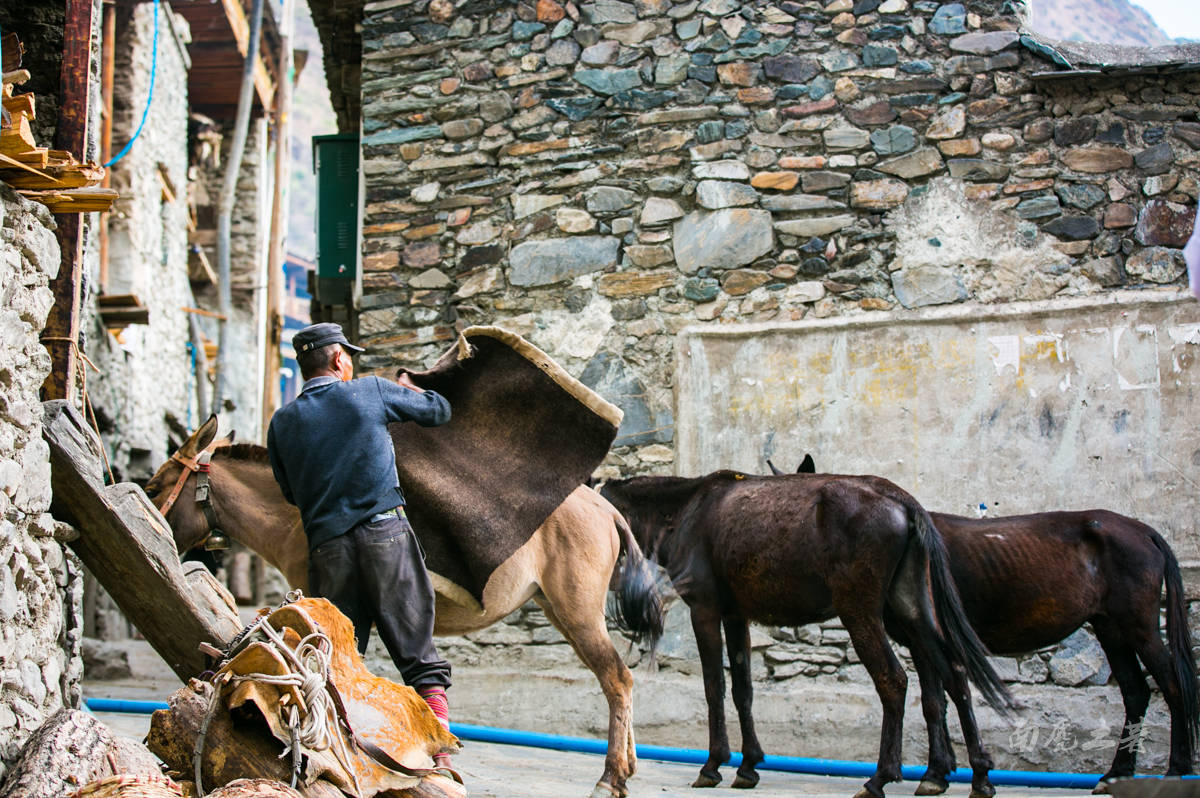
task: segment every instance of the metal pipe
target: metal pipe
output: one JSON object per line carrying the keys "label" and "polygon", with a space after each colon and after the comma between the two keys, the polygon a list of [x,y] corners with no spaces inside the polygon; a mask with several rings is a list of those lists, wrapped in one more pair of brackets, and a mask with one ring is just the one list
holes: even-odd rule
{"label": "metal pipe", "polygon": [[[607,753],[608,741],[601,739],[572,737],[451,722],[451,731],[462,740],[540,748],[552,750],[603,755]],[[807,757],[767,756],[759,766],[760,770],[840,777],[869,778],[877,770],[874,763]],[[988,774],[993,785],[1041,788],[1090,789],[1100,781],[1101,774],[1007,770],[993,769]],[[703,765],[708,759],[708,751],[639,744],[636,748],[638,758],[672,763]],[[94,712],[148,713],[169,707],[165,702],[104,699],[91,698],[84,701],[87,708]],[[903,779],[919,782],[925,771],[924,766],[905,765],[902,769]],[[958,768],[947,777],[950,782],[971,783],[973,773],[969,768]],[[741,753],[734,753],[726,764],[734,768],[741,764]],[[1135,778],[1159,778],[1144,774]],[[1184,776],[1183,779],[1196,779],[1200,776]]]}
{"label": "metal pipe", "polygon": [[229,327],[232,310],[230,263],[232,213],[236,197],[236,189],[248,131],[253,95],[255,72],[258,57],[263,6],[263,0],[253,0],[250,22],[250,30],[232,141],[229,150],[221,193],[218,199],[218,229],[217,234],[219,311],[224,317],[219,328],[215,386],[212,405],[213,413],[219,413],[224,403],[228,370],[229,340]]}

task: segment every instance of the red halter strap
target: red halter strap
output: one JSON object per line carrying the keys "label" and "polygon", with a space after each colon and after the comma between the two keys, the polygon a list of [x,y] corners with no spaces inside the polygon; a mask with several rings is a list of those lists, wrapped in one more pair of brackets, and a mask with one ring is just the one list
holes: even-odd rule
{"label": "red halter strap", "polygon": [[190,474],[199,471],[198,457],[194,458],[181,457],[177,452],[171,455],[170,459],[180,464],[183,468],[169,496],[160,509],[160,513],[165,517],[181,493],[183,486]]}

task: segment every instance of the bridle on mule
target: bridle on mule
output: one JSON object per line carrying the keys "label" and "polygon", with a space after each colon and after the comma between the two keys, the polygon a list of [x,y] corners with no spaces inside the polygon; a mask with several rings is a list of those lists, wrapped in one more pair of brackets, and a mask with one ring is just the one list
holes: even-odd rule
{"label": "bridle on mule", "polygon": [[183,457],[177,452],[171,455],[170,459],[182,465],[182,471],[160,511],[164,518],[177,500],[188,477],[194,472],[197,476],[197,483],[195,491],[195,500],[200,506],[208,524],[208,532],[200,542],[206,551],[217,551],[229,548],[229,539],[218,526],[215,511],[210,496],[211,491],[210,480],[211,460],[214,451],[211,447],[203,450],[194,458]]}

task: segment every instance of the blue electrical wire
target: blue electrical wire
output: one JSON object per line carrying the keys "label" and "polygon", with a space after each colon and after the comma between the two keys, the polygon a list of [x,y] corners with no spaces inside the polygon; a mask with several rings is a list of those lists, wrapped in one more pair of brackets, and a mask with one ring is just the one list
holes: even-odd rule
{"label": "blue electrical wire", "polygon": [[159,0],[154,0],[153,4],[154,12],[154,27],[152,49],[152,63],[150,75],[150,84],[145,107],[139,124],[134,134],[119,153],[104,164],[105,169],[121,160],[130,150],[142,131],[147,119],[153,97],[156,73],[159,30],[158,20],[159,16]]}

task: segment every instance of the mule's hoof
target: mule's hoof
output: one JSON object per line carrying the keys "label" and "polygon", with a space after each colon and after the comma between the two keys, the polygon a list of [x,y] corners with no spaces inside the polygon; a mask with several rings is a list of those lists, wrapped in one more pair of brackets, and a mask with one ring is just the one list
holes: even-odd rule
{"label": "mule's hoof", "polygon": [[948,789],[949,785],[947,781],[943,779],[936,779],[926,778],[921,781],[913,795],[924,796],[941,795]]}
{"label": "mule's hoof", "polygon": [[756,772],[749,775],[745,775],[738,773],[731,784],[731,788],[742,789],[752,789],[759,783],[760,777]]}
{"label": "mule's hoof", "polygon": [[1110,794],[1110,782],[1103,780],[1098,782],[1092,791],[1092,794],[1104,794],[1102,795]]}
{"label": "mule's hoof", "polygon": [[627,790],[617,788],[605,782],[601,781],[596,784],[589,798],[625,798],[628,794]]}
{"label": "mule's hoof", "polygon": [[878,795],[867,788],[863,787],[855,794],[853,798],[881,798],[882,792]]}
{"label": "mule's hoof", "polygon": [[969,798],[993,798],[996,791],[989,783],[985,788],[975,788],[974,786],[969,794]]}
{"label": "mule's hoof", "polygon": [[720,775],[709,776],[702,772],[691,785],[694,788],[711,788],[717,786],[722,780]]}

